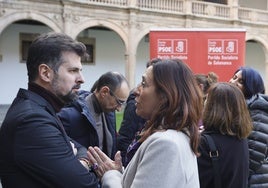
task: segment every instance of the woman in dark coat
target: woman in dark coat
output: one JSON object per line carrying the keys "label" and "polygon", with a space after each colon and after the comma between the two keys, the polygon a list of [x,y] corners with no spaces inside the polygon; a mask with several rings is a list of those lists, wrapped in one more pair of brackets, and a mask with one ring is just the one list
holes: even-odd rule
{"label": "woman in dark coat", "polygon": [[209,90],[204,109],[203,118],[204,131],[201,134],[201,143],[199,147],[200,155],[198,158],[198,162],[200,186],[202,188],[219,188],[214,183],[216,175],[212,164],[212,160],[209,154],[210,149],[204,135],[210,135],[214,141],[215,144],[218,151],[218,169],[216,170],[219,174],[219,182],[222,188],[245,188],[248,182],[249,166],[249,158],[247,138],[252,129],[250,117],[245,100],[241,91],[235,86],[229,83],[215,83]]}
{"label": "woman in dark coat", "polygon": [[264,83],[259,73],[255,70],[249,67],[242,67],[236,71],[233,76],[230,80],[230,82],[236,85],[243,93],[247,103],[253,123],[253,130],[248,138],[249,151],[250,161],[250,166],[249,187],[251,188],[268,187],[268,96],[264,95],[265,91]]}

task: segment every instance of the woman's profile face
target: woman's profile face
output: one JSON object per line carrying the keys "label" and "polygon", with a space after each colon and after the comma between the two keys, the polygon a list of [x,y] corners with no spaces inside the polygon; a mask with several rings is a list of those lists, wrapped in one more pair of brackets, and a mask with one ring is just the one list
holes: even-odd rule
{"label": "woman's profile face", "polygon": [[153,74],[153,66],[150,66],[143,75],[141,84],[137,87],[136,92],[136,99],[135,97],[136,103],[136,113],[143,118],[148,120],[151,119],[152,115],[154,112],[154,111],[158,110],[159,102],[160,102],[160,98],[156,91]]}
{"label": "woman's profile face", "polygon": [[244,85],[242,78],[242,70],[239,71],[233,75],[234,76],[230,79],[229,83],[235,84],[243,93],[244,86],[243,83]]}

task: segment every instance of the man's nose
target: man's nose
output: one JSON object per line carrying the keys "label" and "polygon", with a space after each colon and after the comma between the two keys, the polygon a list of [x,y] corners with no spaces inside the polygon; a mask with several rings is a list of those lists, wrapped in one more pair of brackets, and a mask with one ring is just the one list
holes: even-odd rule
{"label": "man's nose", "polygon": [[80,73],[78,79],[79,84],[80,83],[84,83],[85,82],[84,77],[82,73]]}

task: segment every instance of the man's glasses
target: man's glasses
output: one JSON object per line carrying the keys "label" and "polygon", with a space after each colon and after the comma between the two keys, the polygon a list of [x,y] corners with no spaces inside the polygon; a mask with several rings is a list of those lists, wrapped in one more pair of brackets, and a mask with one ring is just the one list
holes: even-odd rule
{"label": "man's glasses", "polygon": [[114,97],[117,103],[117,104],[121,106],[125,104],[126,101],[125,101],[118,99],[118,97],[113,93],[111,89],[110,90],[110,95]]}

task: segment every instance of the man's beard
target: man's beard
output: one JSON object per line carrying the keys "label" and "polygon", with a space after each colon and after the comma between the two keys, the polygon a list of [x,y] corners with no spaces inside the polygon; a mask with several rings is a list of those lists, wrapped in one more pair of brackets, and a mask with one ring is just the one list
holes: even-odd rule
{"label": "man's beard", "polygon": [[78,99],[78,94],[77,92],[73,92],[73,89],[80,89],[80,84],[75,85],[66,95],[61,94],[61,92],[59,92],[58,81],[58,76],[59,75],[55,74],[55,77],[52,82],[52,87],[54,90],[56,95],[64,104],[68,104],[71,103],[77,99]]}
{"label": "man's beard", "polygon": [[78,99],[78,94],[75,92],[70,91],[67,95],[64,95],[58,96],[65,104],[69,104]]}

